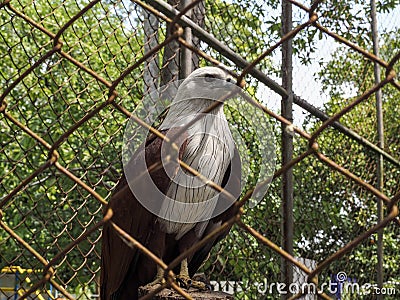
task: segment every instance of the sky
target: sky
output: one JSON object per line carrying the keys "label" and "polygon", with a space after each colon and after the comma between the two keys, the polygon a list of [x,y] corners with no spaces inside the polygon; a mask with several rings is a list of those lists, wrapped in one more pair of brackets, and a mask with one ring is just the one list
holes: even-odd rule
{"label": "sky", "polygon": [[[293,67],[293,89],[294,93],[315,106],[320,108],[329,100],[329,96],[322,91],[322,86],[316,75],[321,69],[318,60],[329,61],[333,53],[339,45],[332,37],[324,36],[323,40],[318,40],[316,44],[317,51],[314,55],[313,63],[306,66],[301,64],[298,58],[294,56]],[[380,33],[393,30],[400,26],[400,5],[395,9],[389,13],[377,15],[378,28]],[[280,105],[281,98],[267,87],[262,87],[257,95],[259,99],[266,103],[268,107],[276,112],[280,111]],[[294,105],[294,125],[301,127],[307,114],[306,112],[296,105]],[[277,49],[272,57],[273,62],[279,66],[281,57],[280,53],[280,49]],[[348,97],[355,96],[355,92],[349,89],[344,96]],[[282,82],[280,78],[271,77],[279,83]]]}

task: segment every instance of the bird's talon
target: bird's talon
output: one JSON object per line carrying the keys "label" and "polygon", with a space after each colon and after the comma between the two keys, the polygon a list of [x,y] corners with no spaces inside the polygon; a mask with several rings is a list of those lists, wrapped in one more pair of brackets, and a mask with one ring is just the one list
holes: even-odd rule
{"label": "bird's talon", "polygon": [[180,287],[187,289],[189,289],[191,287],[192,283],[192,281],[189,276],[183,275],[177,275],[176,277],[176,281]]}
{"label": "bird's talon", "polygon": [[156,279],[150,283],[146,284],[143,288],[148,290],[152,290],[156,289],[161,286],[161,285],[165,283],[165,279],[163,278],[158,278]]}
{"label": "bird's talon", "polygon": [[212,289],[210,285],[206,285],[206,284],[200,281],[192,281],[191,287],[196,289],[200,291],[205,291],[212,290]]}
{"label": "bird's talon", "polygon": [[201,281],[193,280],[189,277],[184,275],[177,275],[176,277],[176,281],[180,287],[184,288],[188,290],[189,288],[193,288],[197,290],[203,291],[212,290],[211,286],[207,285]]}

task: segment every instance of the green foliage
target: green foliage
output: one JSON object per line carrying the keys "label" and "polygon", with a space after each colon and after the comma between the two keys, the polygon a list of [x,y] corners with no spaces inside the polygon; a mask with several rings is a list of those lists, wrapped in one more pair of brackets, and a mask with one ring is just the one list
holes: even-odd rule
{"label": "green foliage", "polygon": [[[311,243],[303,242],[298,245],[302,256],[318,258],[322,259],[377,223],[377,206],[375,197],[355,183],[350,181],[338,173],[319,163],[307,161],[298,171],[301,186],[307,186],[307,190],[300,190],[300,194],[297,198],[298,206],[304,217],[298,220],[318,222],[314,236],[319,237]],[[318,74],[325,90],[332,97],[324,107],[329,116],[337,113],[374,85],[373,64],[357,53],[347,47],[339,47],[331,59],[325,64],[322,71]],[[318,139],[321,152],[371,185],[376,186],[377,182],[376,168],[378,155],[332,129],[326,131]],[[372,283],[376,281],[377,247],[377,236],[373,235],[343,259],[333,263],[330,268],[330,272],[346,271],[349,276],[357,278],[358,283]],[[375,98],[371,97],[340,118],[340,122],[374,143],[378,143]],[[400,96],[399,91],[390,85],[386,85],[382,90],[385,136],[385,151],[398,158],[398,146],[400,142],[398,138],[399,126],[398,118],[399,110],[396,99]],[[399,242],[398,228],[393,224],[384,230],[384,282],[399,281],[400,269],[391,262],[400,260],[399,253],[394,249]],[[390,197],[398,191],[399,167],[385,161],[384,166],[384,193]],[[397,30],[380,36],[383,43],[380,52],[382,58],[389,61],[400,49],[398,41],[400,32]],[[310,131],[316,130],[320,126],[320,122],[307,120],[307,126],[311,125]],[[300,203],[307,199],[308,208]],[[313,172],[319,174],[318,178],[314,177]],[[381,79],[386,75],[382,70]],[[296,236],[304,236],[299,231]],[[310,173],[305,171],[311,169]]]}
{"label": "green foliage", "polygon": [[[99,108],[108,98],[108,88],[59,54],[55,53],[20,82],[6,98],[8,113],[52,146],[57,140],[61,143],[57,150],[60,156],[58,162],[106,198],[119,177],[120,161],[117,149],[121,148],[123,129],[126,117],[109,106],[101,110],[92,118],[84,122],[71,134],[63,137],[64,133],[70,130],[90,112]],[[102,218],[101,205],[86,191],[51,165],[35,176],[29,184],[3,207],[3,221],[45,258],[49,260]],[[120,4],[108,7],[98,4],[64,31],[61,37],[63,51],[108,81],[114,81],[140,54],[142,46],[140,31],[133,35],[134,29],[128,27],[127,20],[121,17],[122,10],[127,9],[131,15],[133,4],[127,8]],[[0,39],[0,51],[2,58],[0,69],[0,85],[5,89],[37,60],[53,47],[50,37],[30,25],[7,9],[2,8],[0,12],[2,16]],[[40,169],[48,159],[48,150],[1,114],[0,121],[1,158],[0,163],[0,194],[2,199],[36,170]],[[78,287],[82,283],[88,283],[94,292],[94,277],[99,269],[100,231],[89,236],[88,240],[79,244],[66,256],[58,261],[57,277],[63,285]],[[83,8],[83,3],[75,2],[56,8],[45,2],[16,7],[51,32],[55,33]],[[43,267],[36,258],[13,240],[3,229],[0,233],[0,247],[8,251],[2,251],[0,258],[0,268],[6,265],[19,265],[25,268],[31,267],[35,269]],[[132,108],[140,99],[141,82],[135,81],[141,69],[137,69],[118,86],[118,92],[123,95],[128,108]],[[139,21],[131,16],[129,22],[134,23]]]}
{"label": "green foliage", "polygon": [[[264,52],[273,41],[272,37],[269,37],[269,29],[265,27],[264,20],[268,18],[266,15],[265,4],[256,2],[244,1],[236,1],[228,2],[219,0],[217,1],[206,1],[206,12],[205,28],[210,31],[215,37],[239,55],[246,58],[249,61],[255,60],[258,56]],[[266,58],[258,65],[259,69],[277,72],[273,67],[269,58]],[[210,52],[218,59],[228,65],[232,65],[221,54],[211,49],[206,49]],[[275,1],[270,5],[277,5]]]}

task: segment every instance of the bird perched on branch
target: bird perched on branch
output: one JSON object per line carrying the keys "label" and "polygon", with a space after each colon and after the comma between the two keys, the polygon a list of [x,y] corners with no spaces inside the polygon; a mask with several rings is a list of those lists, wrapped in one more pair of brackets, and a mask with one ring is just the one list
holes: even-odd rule
{"label": "bird perched on branch", "polygon": [[[114,191],[108,206],[113,212],[112,223],[106,223],[103,228],[101,264],[101,300],[137,299],[139,286],[154,285],[163,281],[165,271],[147,255],[136,248],[128,245],[115,230],[113,223],[130,235],[167,264],[206,236],[236,214],[234,203],[241,193],[241,165],[240,158],[223,111],[223,105],[219,105],[204,115],[201,113],[215,102],[222,101],[232,90],[232,78],[222,69],[215,67],[204,67],[196,70],[187,77],[180,86],[165,118],[157,130],[175,142],[179,149],[173,147],[155,134],[150,134],[144,144],[133,155],[125,167],[125,172]],[[216,243],[226,236],[230,229],[229,225],[225,230],[209,239],[200,249],[188,255],[174,270],[177,282],[184,288],[191,286],[203,288],[202,284],[191,279]],[[208,182],[213,182],[222,187],[234,197],[229,197],[210,186]],[[191,168],[192,172],[179,165],[179,160]],[[158,206],[156,210],[149,208],[149,204]],[[154,186],[146,182],[150,177]],[[149,175],[148,179],[142,174],[147,171]],[[142,166],[140,162],[141,158],[146,162]],[[205,177],[195,176],[197,172]],[[161,161],[163,166],[157,166]]]}

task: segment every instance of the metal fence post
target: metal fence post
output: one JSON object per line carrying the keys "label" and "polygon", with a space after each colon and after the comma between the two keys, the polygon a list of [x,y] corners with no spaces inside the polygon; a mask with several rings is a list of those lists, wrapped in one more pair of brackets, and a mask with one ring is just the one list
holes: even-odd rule
{"label": "metal fence post", "polygon": [[[376,104],[377,130],[378,138],[378,145],[382,150],[384,147],[384,124],[383,120],[382,97],[381,88],[375,92]],[[377,232],[377,285],[379,289],[383,288],[383,279],[384,275],[383,264],[384,253],[383,236],[383,228]],[[375,0],[371,0],[371,27],[372,31],[373,53],[377,56],[379,56],[379,35],[377,25],[376,8],[376,4]],[[378,190],[382,191],[384,186],[384,162],[382,154],[377,154],[377,180],[376,184]],[[377,210],[378,222],[381,222],[383,218],[383,204],[381,199],[377,199]],[[374,61],[374,76],[375,84],[380,84],[380,67],[378,63]],[[382,294],[377,294],[377,299],[383,299]]]}
{"label": "metal fence post", "polygon": [[[293,228],[294,224],[293,217],[293,171],[291,167],[283,174],[282,181],[282,246],[288,253],[293,254]],[[281,105],[282,116],[292,122],[293,118],[292,108],[293,104],[292,79],[292,40],[290,39],[283,43],[282,48],[282,66],[281,70],[282,78],[282,85],[289,95],[282,98]],[[287,129],[287,125],[282,125],[282,166],[288,163],[292,160],[293,154],[293,135]],[[289,286],[293,281],[293,265],[285,259],[281,259],[281,278],[287,290],[285,295],[281,295],[282,300],[290,297]],[[282,36],[292,30],[292,4],[288,1],[284,0],[282,3]]]}

